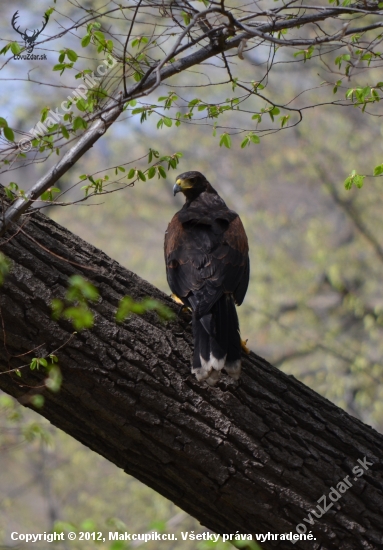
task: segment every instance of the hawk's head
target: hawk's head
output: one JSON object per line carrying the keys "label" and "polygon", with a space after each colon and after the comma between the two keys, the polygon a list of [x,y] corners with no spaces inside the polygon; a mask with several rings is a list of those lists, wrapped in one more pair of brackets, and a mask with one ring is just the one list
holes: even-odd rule
{"label": "hawk's head", "polygon": [[197,171],[189,171],[179,175],[176,179],[176,183],[173,188],[174,195],[181,191],[187,198],[194,198],[204,191],[208,191],[212,189],[209,183],[206,179],[204,175]]}

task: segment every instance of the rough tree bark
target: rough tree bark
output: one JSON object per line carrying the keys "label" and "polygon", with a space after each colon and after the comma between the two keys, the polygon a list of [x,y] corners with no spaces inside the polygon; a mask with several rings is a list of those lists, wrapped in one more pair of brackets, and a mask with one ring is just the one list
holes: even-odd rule
{"label": "rough tree bark", "polygon": [[[1,250],[13,261],[13,269],[0,291],[3,332],[0,345],[0,370],[4,372],[28,362],[33,356],[51,353],[63,346],[57,353],[64,378],[62,389],[56,394],[44,389],[45,405],[39,412],[55,425],[169,499],[214,531],[220,533],[296,533],[296,524],[304,523],[317,540],[296,543],[295,549],[383,549],[383,486],[382,463],[383,437],[293,378],[284,374],[253,353],[244,359],[242,378],[238,384],[225,376],[214,389],[198,381],[189,373],[192,340],[188,318],[163,324],[154,312],[132,317],[119,327],[114,320],[117,303],[127,293],[137,299],[151,295],[176,310],[170,298],[67,230],[36,212],[22,227],[13,225],[2,240]],[[81,273],[98,287],[101,297],[95,308],[95,328],[77,334],[70,340],[73,329],[68,321],[52,322],[50,303],[53,297],[63,297],[68,275]],[[43,373],[24,368],[21,380],[13,373],[0,375],[0,388],[30,407],[29,397],[41,390]],[[324,494],[329,505],[329,491],[348,475],[352,485],[328,511],[311,525],[303,521],[313,509],[319,517],[317,502]],[[266,541],[263,549],[291,549],[292,543]],[[358,479],[352,471],[365,456],[369,464]]]}

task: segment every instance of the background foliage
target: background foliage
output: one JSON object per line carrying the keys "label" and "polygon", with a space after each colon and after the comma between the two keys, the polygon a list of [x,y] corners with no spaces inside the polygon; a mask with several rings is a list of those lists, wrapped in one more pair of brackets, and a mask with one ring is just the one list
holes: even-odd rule
{"label": "background foliage", "polygon": [[[239,312],[243,338],[248,338],[250,348],[376,429],[383,430],[382,391],[383,304],[381,285],[383,255],[381,199],[382,128],[380,122],[380,30],[368,39],[353,34],[347,42],[311,47],[309,41],[323,35],[320,26],[312,26],[305,35],[306,45],[279,49],[275,41],[284,39],[275,33],[231,53],[226,58],[211,60],[161,84],[150,96],[133,101],[104,137],[57,183],[57,193],[51,190],[38,205],[50,216],[168,293],[163,264],[163,234],[173,214],[181,205],[181,199],[171,196],[175,174],[191,169],[202,171],[228,204],[241,215],[251,244],[251,279],[248,294]],[[112,524],[136,533],[152,529],[200,530],[195,521],[161,497],[37,417],[33,412],[21,410],[8,396],[1,395],[0,541],[7,546],[11,530],[41,532],[55,528],[58,522],[107,530]],[[20,9],[25,27],[38,28],[44,10],[55,8],[43,37],[51,36],[84,16],[82,26],[35,50],[46,54],[47,61],[32,61],[3,58],[0,110],[4,151],[1,183],[17,193],[32,185],[57,160],[56,147],[66,149],[70,130],[78,134],[105,100],[100,91],[76,106],[77,112],[66,120],[69,130],[53,129],[53,135],[40,142],[24,157],[15,157],[11,131],[22,138],[39,120],[45,123],[50,109],[54,111],[82,80],[74,77],[103,58],[111,40],[121,56],[127,32],[126,16],[119,14],[95,27],[85,22],[106,6],[103,2],[43,2],[37,8],[22,0],[17,6],[4,6],[1,33],[4,46],[17,39],[10,23],[14,10]],[[153,44],[152,16],[158,5],[141,14],[130,40],[129,82],[139,82],[143,66],[174,42],[171,30],[176,21],[188,25],[193,15],[184,5],[183,15],[159,14],[157,44]],[[378,3],[365,3],[356,15],[374,26]],[[103,83],[108,94],[121,83],[120,67]],[[250,9],[275,9],[283,3],[254,3]],[[344,28],[331,18],[328,33]],[[329,2],[333,7],[348,8],[350,3]],[[255,97],[239,86],[258,90]],[[299,40],[298,31],[292,31],[291,40]],[[209,20],[209,26],[219,25],[219,20]],[[53,194],[58,204],[71,206],[52,206]]]}

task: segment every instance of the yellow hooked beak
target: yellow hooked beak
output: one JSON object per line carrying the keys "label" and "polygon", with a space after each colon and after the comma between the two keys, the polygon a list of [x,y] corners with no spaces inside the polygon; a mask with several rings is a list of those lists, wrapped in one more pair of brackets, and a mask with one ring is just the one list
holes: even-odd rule
{"label": "yellow hooked beak", "polygon": [[192,185],[191,185],[189,180],[176,179],[176,184],[174,185],[173,190],[174,195],[175,195],[180,192],[184,192],[187,188],[188,189],[192,188]]}

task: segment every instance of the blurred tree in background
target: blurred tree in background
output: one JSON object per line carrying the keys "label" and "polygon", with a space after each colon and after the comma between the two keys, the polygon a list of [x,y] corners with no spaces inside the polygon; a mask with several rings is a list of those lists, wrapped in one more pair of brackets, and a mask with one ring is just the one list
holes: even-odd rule
{"label": "blurred tree in background", "polygon": [[[251,282],[245,303],[239,311],[242,331],[255,351],[376,429],[383,430],[382,399],[383,301],[380,287],[383,257],[381,208],[382,128],[380,123],[381,73],[381,5],[377,2],[323,1],[314,6],[294,2],[152,2],[96,2],[41,2],[37,8],[24,1],[4,7],[1,37],[1,183],[17,196],[23,195],[67,153],[120,101],[124,111],[100,140],[57,183],[49,180],[41,201],[34,195],[33,204],[167,293],[162,249],[163,235],[170,218],[181,202],[172,198],[173,169],[202,171],[232,209],[240,213],[251,243]],[[175,519],[182,529],[196,528],[195,522],[159,496],[78,444],[2,396],[2,451],[0,525],[5,543],[9,542],[9,526],[33,525],[36,530],[52,529],[57,520],[79,525],[90,518],[98,525],[115,517],[133,530],[149,529]],[[51,8],[47,28],[39,35],[33,54],[47,56],[46,60],[14,59],[12,54],[24,55],[23,44],[10,25],[14,10],[18,9],[20,29],[41,27],[43,12]],[[91,86],[88,79],[106,58],[107,74]],[[33,136],[30,130],[46,126],[48,132]],[[16,145],[21,139],[32,148],[24,152]],[[81,83],[86,89],[83,97],[73,93]],[[73,478],[73,487],[67,486],[66,478]],[[46,191],[54,184],[60,192]],[[63,115],[49,121],[55,111]]]}

